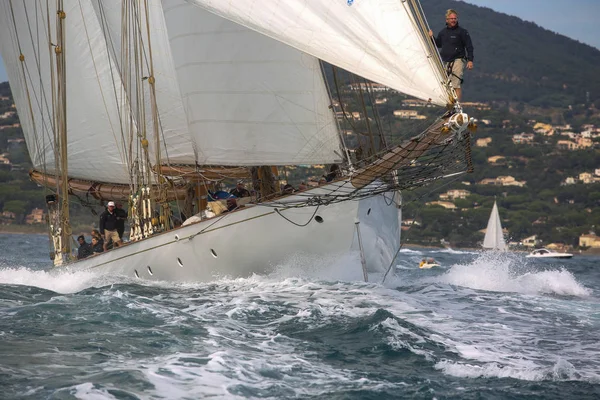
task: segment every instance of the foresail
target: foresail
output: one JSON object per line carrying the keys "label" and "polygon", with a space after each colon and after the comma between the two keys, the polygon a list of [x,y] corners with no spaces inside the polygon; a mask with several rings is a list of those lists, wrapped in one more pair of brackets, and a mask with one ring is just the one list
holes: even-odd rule
{"label": "foresail", "polygon": [[434,62],[438,55],[431,53],[426,45],[427,35],[418,29],[409,1],[391,0],[358,0],[351,2],[344,0],[239,0],[233,1],[211,0],[186,0],[209,11],[275,39],[337,66],[406,94],[444,106],[449,102],[450,95],[444,84],[446,79]]}
{"label": "foresail", "polygon": [[340,141],[334,114],[329,107],[330,101],[318,59],[180,0],[164,0],[163,5],[169,40],[192,142],[201,150],[195,153],[190,145],[187,161],[184,156],[179,160],[189,164],[218,165],[282,165],[331,163],[341,161]]}
{"label": "foresail", "polygon": [[499,214],[496,202],[495,202],[489,219],[483,244],[483,248],[503,251],[506,250],[506,244],[504,240],[502,228]]}
{"label": "foresail", "polygon": [[[68,149],[69,175],[84,179],[105,181],[108,176],[114,182],[128,183],[129,177],[119,125],[119,106],[124,101],[115,89],[121,82],[113,78],[117,75],[116,66],[110,61],[102,32],[94,11],[89,1],[65,2],[66,45],[64,51],[67,58],[67,122],[69,142]],[[55,157],[53,121],[53,94],[52,89],[54,62],[56,27],[56,2],[25,1],[0,2],[0,49],[5,63],[31,159],[35,168],[51,173],[55,171]]]}

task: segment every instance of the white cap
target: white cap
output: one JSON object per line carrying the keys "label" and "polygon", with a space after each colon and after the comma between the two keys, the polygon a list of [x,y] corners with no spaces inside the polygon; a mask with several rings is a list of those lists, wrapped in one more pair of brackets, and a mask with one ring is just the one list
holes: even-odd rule
{"label": "white cap", "polygon": [[113,206],[114,208],[115,204],[113,201],[109,201],[107,205],[107,207]]}

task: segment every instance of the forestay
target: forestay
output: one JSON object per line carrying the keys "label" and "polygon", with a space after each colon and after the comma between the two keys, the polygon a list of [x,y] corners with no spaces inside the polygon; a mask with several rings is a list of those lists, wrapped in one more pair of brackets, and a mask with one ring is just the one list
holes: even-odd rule
{"label": "forestay", "polygon": [[225,18],[250,28],[328,62],[371,80],[388,86],[401,92],[444,106],[448,103],[451,96],[445,86],[446,78],[436,64],[438,54],[432,54],[425,42],[430,39],[417,28],[416,20],[407,1],[393,0],[284,0],[237,0],[233,1],[213,0],[188,0],[188,1]]}

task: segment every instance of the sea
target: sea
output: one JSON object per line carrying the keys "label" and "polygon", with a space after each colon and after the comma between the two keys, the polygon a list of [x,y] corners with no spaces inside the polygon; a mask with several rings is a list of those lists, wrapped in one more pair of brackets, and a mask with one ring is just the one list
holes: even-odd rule
{"label": "sea", "polygon": [[[89,272],[69,273],[50,269],[47,235],[0,234],[0,399],[445,399],[600,399],[600,257],[577,254],[570,260],[531,260],[522,253],[490,253],[453,249],[402,248],[390,274],[372,273],[364,283],[358,254],[347,254],[329,259],[293,255],[270,275],[236,278],[221,277],[206,283],[153,282]],[[428,270],[418,269],[420,259],[433,256],[442,266]]]}

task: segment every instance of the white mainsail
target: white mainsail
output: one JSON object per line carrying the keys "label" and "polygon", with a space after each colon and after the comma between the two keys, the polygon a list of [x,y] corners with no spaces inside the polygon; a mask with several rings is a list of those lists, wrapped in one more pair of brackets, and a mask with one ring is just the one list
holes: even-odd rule
{"label": "white mainsail", "polygon": [[[180,0],[167,0],[163,2],[149,2],[148,23],[151,42],[148,46],[146,26],[139,27],[146,71],[152,48],[160,140],[163,144],[161,162],[194,165],[283,165],[341,162],[339,133],[318,59]],[[123,43],[131,43],[131,38],[122,38],[121,0],[65,0],[67,73],[68,157],[70,177],[99,182],[130,183],[130,164],[127,149],[129,137],[124,132],[123,126],[131,125],[133,133],[145,124],[152,158],[155,142],[150,106],[146,105],[145,121],[135,120],[136,99],[124,93],[125,80],[131,80],[129,66],[120,65]],[[52,174],[54,170],[54,134],[52,124],[52,78],[54,51],[49,45],[55,35],[56,3],[46,9],[45,3],[27,0],[23,2],[1,2],[0,7],[0,46],[16,101],[34,168]],[[22,52],[25,60],[25,74],[21,68],[19,57]],[[144,88],[144,102],[149,102],[148,88]],[[28,92],[32,103],[30,112]]]}
{"label": "white mainsail", "polygon": [[484,240],[483,244],[483,248],[488,249],[494,250],[505,251],[507,248],[504,238],[499,214],[496,202],[495,200],[492,211],[489,218],[487,226]]}
{"label": "white mainsail", "polygon": [[188,1],[225,18],[252,29],[354,73],[407,94],[445,106],[451,97],[445,84],[447,77],[436,65],[437,54],[425,44],[428,38],[419,31],[416,20],[410,9],[410,1],[390,0],[360,0],[352,2],[345,0],[237,0],[233,1],[213,0],[188,0]]}
{"label": "white mainsail", "polygon": [[[68,66],[66,79],[68,106],[67,121],[69,141],[68,150],[69,175],[93,180],[125,183],[130,181],[125,157],[118,110],[122,108],[123,100],[119,91],[120,79],[116,66],[110,59],[101,29],[90,1],[67,1],[65,7],[65,23],[67,35],[65,52]],[[52,99],[52,72],[56,39],[56,2],[27,1],[0,1],[0,46],[29,151],[34,168],[54,173],[55,157]],[[23,54],[24,72],[19,57]]]}

